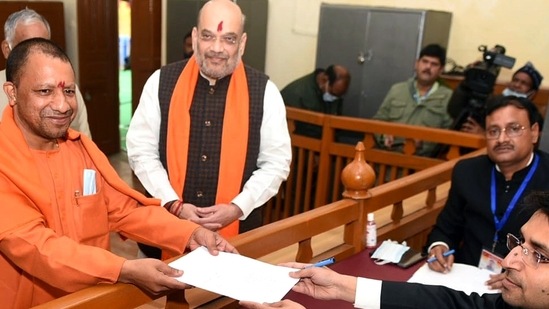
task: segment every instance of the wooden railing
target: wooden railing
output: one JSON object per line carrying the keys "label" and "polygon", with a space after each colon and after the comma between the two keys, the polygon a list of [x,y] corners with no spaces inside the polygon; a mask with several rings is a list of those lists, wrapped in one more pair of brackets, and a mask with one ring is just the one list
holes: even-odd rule
{"label": "wooden railing", "polygon": [[[257,259],[261,259],[273,252],[297,245],[297,249],[290,251],[295,253],[291,259],[303,262],[313,262],[328,256],[335,256],[339,261],[363,249],[363,239],[366,213],[375,211],[378,224],[378,241],[389,239],[401,241],[406,240],[411,247],[420,249],[438,214],[446,201],[451,172],[459,158],[445,162],[391,182],[374,187],[368,190],[363,188],[347,187],[345,192],[355,192],[359,199],[346,198],[276,222],[237,236],[231,240],[241,254]],[[43,305],[38,308],[132,308],[147,303],[164,295],[151,296],[132,285],[118,283],[113,285],[99,285],[76,292]],[[197,289],[185,291],[176,291],[167,295],[166,308],[237,308],[236,301]],[[326,233],[333,233],[336,228],[341,228],[341,237],[333,237],[327,249],[319,250],[314,238],[324,239]],[[483,148],[467,156],[477,155],[483,153]]]}
{"label": "wooden railing", "polygon": [[[291,137],[293,158],[288,179],[281,187],[278,194],[265,206],[264,223],[267,224],[339,200],[343,191],[340,176],[342,169],[353,159],[356,144],[347,144],[337,140],[337,132],[344,131],[358,133],[364,136],[362,140],[365,147],[365,158],[376,172],[377,176],[375,185],[377,186],[460,156],[460,148],[479,149],[485,146],[484,137],[455,131],[392,123],[367,119],[328,115],[287,107],[287,118]],[[402,153],[380,149],[375,144],[375,134],[388,134],[405,138],[405,146]],[[415,155],[415,140],[437,143],[446,150],[443,157],[437,158],[424,157]],[[317,139],[293,133],[297,122],[312,124],[322,127],[322,139]]]}

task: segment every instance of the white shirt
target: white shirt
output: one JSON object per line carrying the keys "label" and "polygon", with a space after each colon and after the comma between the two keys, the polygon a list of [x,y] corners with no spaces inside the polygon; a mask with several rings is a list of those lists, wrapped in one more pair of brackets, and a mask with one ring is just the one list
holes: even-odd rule
{"label": "white shirt", "polygon": [[[291,143],[287,125],[285,107],[280,93],[276,86],[269,80],[265,87],[263,117],[261,126],[259,154],[257,160],[257,167],[240,192],[231,202],[235,204],[242,210],[244,215],[238,219],[243,220],[256,208],[262,205],[277,193],[281,183],[288,177],[291,159]],[[160,161],[159,148],[159,136],[161,117],[158,90],[160,71],[159,69],[150,76],[145,85],[137,108],[130,123],[126,138],[126,143],[130,167],[131,167],[147,191],[155,197],[161,199],[162,206],[170,201],[179,199],[178,195],[170,184],[167,172]],[[201,177],[195,174],[190,177]]]}
{"label": "white shirt", "polygon": [[356,290],[354,307],[356,308],[379,309],[381,306],[381,300],[380,302],[381,295],[382,281],[373,279],[358,277],[357,282]]}
{"label": "white shirt", "polygon": [[[77,86],[76,89],[77,113],[74,119],[71,124],[71,128],[72,128],[86,135],[91,138],[91,134],[87,118],[87,111],[85,103],[80,91]],[[7,96],[2,89],[0,96],[0,119],[1,121],[1,116],[4,110],[9,104],[8,96]],[[5,69],[0,72],[0,87],[6,82],[6,78]]]}

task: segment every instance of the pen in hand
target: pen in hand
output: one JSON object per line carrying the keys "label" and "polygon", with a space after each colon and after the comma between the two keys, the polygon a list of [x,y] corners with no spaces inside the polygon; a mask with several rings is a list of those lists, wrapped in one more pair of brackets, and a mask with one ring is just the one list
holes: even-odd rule
{"label": "pen in hand", "polygon": [[[445,257],[449,257],[447,256],[451,255],[455,253],[455,250],[453,249],[447,251],[442,254]],[[436,261],[436,257],[434,256],[427,259],[427,263],[431,263],[435,261]]]}
{"label": "pen in hand", "polygon": [[312,264],[303,268],[304,269],[314,267],[322,267],[330,265],[334,263],[335,263],[335,258],[333,257],[326,259],[318,262],[314,264]]}

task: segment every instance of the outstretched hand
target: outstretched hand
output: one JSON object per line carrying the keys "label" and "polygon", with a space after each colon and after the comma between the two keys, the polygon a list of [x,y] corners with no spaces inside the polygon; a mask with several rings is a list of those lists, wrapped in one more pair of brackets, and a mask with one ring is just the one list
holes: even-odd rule
{"label": "outstretched hand", "polygon": [[162,261],[155,259],[138,259],[134,260],[126,260],[123,265],[118,280],[118,282],[133,284],[152,294],[156,295],[165,291],[190,288],[190,286],[176,280],[175,278],[182,276],[183,272],[171,267]]}
{"label": "outstretched hand", "polygon": [[292,288],[293,291],[308,295],[314,298],[327,300],[334,299],[338,299],[353,303],[355,299],[357,277],[342,275],[326,267],[317,267],[303,268],[309,264],[295,263],[296,262],[280,264],[283,266],[300,269],[300,270],[294,272],[290,272],[290,277],[300,279],[298,283]]}

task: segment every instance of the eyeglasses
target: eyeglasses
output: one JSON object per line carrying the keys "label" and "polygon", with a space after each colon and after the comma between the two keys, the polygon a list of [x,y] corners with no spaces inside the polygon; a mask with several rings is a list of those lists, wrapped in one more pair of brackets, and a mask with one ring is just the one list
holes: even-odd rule
{"label": "eyeglasses", "polygon": [[528,249],[523,245],[523,241],[512,234],[508,232],[507,237],[507,248],[512,251],[515,247],[519,246],[521,247],[522,259],[526,264],[537,270],[539,263],[549,263],[549,258],[548,258],[537,251],[533,249]]}
{"label": "eyeglasses", "polygon": [[492,127],[486,130],[486,138],[489,139],[498,139],[503,131],[504,132],[505,132],[508,137],[511,138],[518,137],[522,135],[524,130],[526,129],[526,127],[516,123],[515,123],[507,125],[504,129],[497,127]]}

